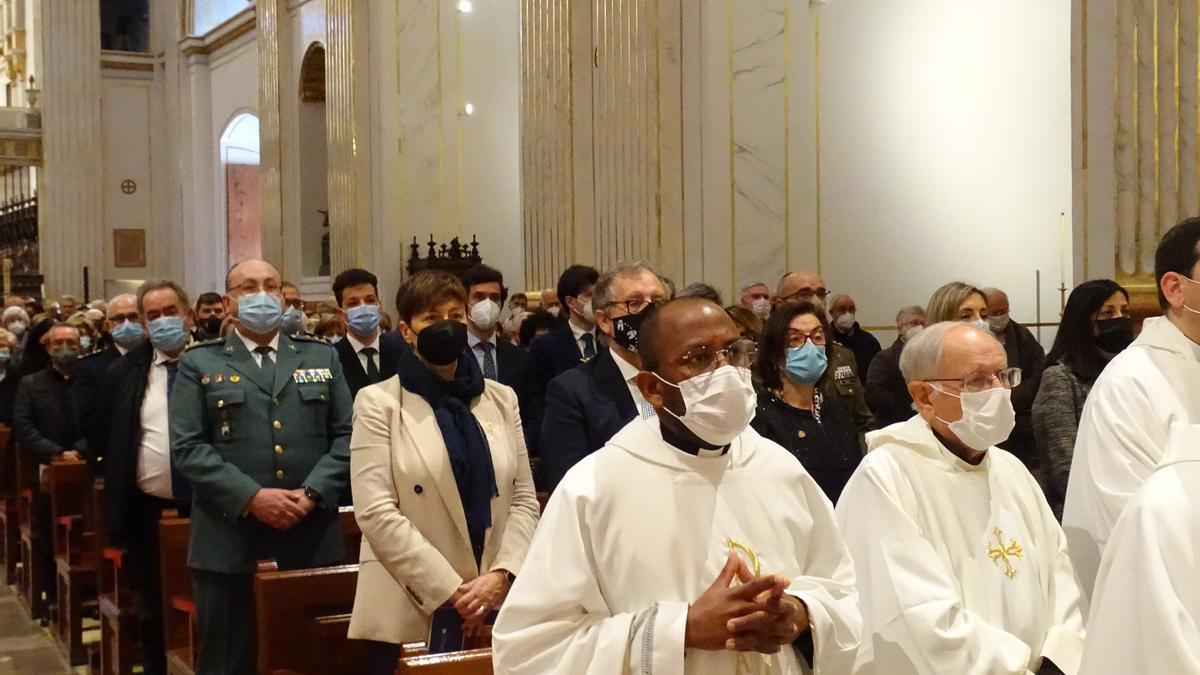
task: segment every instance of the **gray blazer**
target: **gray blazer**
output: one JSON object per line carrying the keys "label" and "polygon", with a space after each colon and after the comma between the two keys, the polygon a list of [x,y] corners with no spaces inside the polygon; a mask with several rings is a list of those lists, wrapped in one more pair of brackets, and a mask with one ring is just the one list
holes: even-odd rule
{"label": "gray blazer", "polygon": [[1056,516],[1061,520],[1063,507],[1079,424],[1086,399],[1092,384],[1083,382],[1061,363],[1057,363],[1045,369],[1032,408],[1033,431],[1042,462],[1042,485],[1049,503]]}

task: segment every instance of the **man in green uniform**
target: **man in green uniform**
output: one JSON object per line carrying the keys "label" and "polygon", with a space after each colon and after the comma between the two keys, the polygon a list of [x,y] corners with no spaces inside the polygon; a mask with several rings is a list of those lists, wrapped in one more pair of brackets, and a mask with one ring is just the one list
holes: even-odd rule
{"label": "man in green uniform", "polygon": [[280,273],[266,262],[251,259],[235,266],[226,278],[225,309],[236,318],[235,329],[226,338],[197,344],[183,354],[170,398],[170,432],[173,462],[193,488],[188,565],[192,573],[200,648],[196,664],[198,675],[238,675],[255,673],[254,618],[251,610],[253,577],[257,560],[274,559],[283,570],[338,564],[345,558],[336,505],[348,481],[352,402],[334,348],[316,339],[283,336],[279,329],[283,306]]}

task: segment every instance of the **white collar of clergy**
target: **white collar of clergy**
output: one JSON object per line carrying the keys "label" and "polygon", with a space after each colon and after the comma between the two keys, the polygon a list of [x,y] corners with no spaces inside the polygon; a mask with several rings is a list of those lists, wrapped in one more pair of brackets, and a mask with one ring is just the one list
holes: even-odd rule
{"label": "white collar of clergy", "polygon": [[664,442],[657,418],[644,419],[635,418],[613,437],[608,444],[649,462],[684,471],[697,471],[704,472],[728,468],[739,468],[747,463],[753,455],[759,437],[750,426],[730,444],[728,452],[715,451],[692,455]]}
{"label": "white collar of clergy", "polygon": [[917,415],[907,421],[895,424],[878,431],[867,434],[869,451],[884,445],[898,445],[909,449],[917,454],[942,464],[947,470],[967,472],[987,471],[990,467],[996,448],[989,449],[984,458],[978,465],[968,463],[945,447],[934,433],[929,425],[921,416]]}
{"label": "white collar of clergy", "polygon": [[1193,342],[1166,316],[1147,318],[1143,324],[1143,330],[1132,345],[1152,348],[1167,351],[1177,355],[1189,361],[1200,361],[1200,346]]}

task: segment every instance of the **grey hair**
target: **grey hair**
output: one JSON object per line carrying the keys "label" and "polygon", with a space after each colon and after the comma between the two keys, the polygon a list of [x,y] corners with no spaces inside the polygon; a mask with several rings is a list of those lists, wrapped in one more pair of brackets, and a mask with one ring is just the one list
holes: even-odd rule
{"label": "grey hair", "polygon": [[901,308],[896,316],[895,322],[898,327],[912,318],[920,316],[923,320],[927,318],[925,308],[918,305],[912,305]]}
{"label": "grey hair", "polygon": [[951,332],[957,329],[967,327],[964,323],[945,321],[926,328],[904,345],[900,360],[900,368],[906,383],[936,378],[944,350],[945,337]]}
{"label": "grey hair", "polygon": [[174,281],[164,279],[146,281],[139,287],[136,295],[138,314],[144,313],[144,296],[149,293],[158,290],[169,289],[173,291],[177,298],[177,302],[186,310],[191,307],[189,297],[185,291]]}
{"label": "grey hair", "polygon": [[758,286],[761,286],[768,289],[768,292],[770,292],[769,288],[764,282],[760,281],[752,281],[742,286],[739,292],[739,299],[747,293],[751,289]]}
{"label": "grey hair", "polygon": [[600,310],[609,306],[614,300],[612,285],[617,278],[624,278],[637,277],[647,273],[654,276],[662,286],[662,280],[648,262],[640,261],[623,262],[608,270],[600,276],[592,291],[592,302],[595,309]]}
{"label": "grey hair", "polygon": [[840,293],[830,297],[828,305],[831,307],[836,304],[837,304],[839,300],[846,299],[853,300],[849,295]]}

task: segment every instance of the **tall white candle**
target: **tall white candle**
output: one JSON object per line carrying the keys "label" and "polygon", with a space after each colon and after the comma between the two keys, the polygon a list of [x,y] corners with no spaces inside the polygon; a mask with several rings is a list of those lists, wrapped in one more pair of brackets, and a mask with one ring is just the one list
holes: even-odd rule
{"label": "tall white candle", "polygon": [[1071,233],[1065,213],[1060,213],[1060,275],[1061,287],[1070,289],[1072,255],[1071,257]]}

